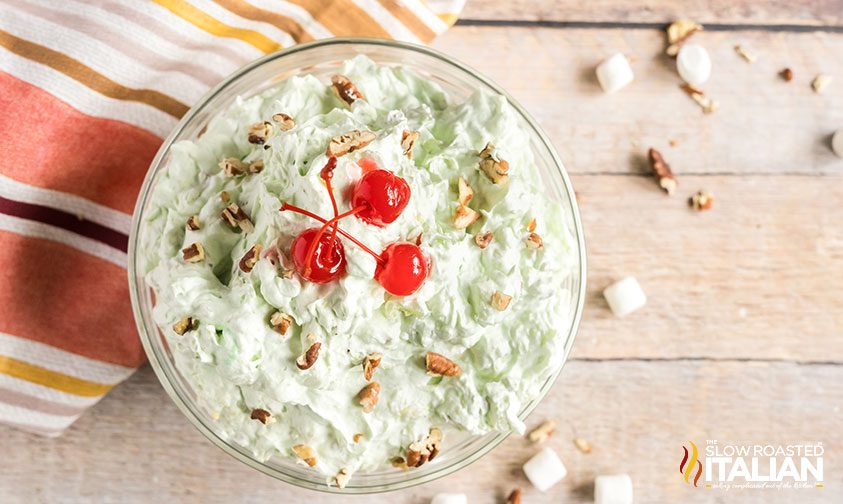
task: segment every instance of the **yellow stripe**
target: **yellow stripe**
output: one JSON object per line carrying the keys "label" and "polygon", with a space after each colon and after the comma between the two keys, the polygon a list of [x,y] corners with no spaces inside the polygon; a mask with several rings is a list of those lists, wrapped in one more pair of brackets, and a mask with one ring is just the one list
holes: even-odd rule
{"label": "yellow stripe", "polygon": [[103,395],[109,391],[113,386],[96,383],[78,378],[54,371],[6,356],[0,355],[0,373],[75,395],[87,397],[95,397]]}
{"label": "yellow stripe", "polygon": [[281,45],[257,31],[235,27],[225,24],[183,0],[152,0],[156,3],[167,9],[197,27],[215,36],[239,39],[255,47],[266,54],[281,49]]}
{"label": "yellow stripe", "polygon": [[692,441],[688,441],[692,447],[692,452],[686,468],[684,472],[684,481],[690,483],[689,479],[693,469],[698,459],[698,448]]}
{"label": "yellow stripe", "polygon": [[453,26],[456,22],[458,18],[458,13],[440,13],[435,15],[439,18],[449,26]]}

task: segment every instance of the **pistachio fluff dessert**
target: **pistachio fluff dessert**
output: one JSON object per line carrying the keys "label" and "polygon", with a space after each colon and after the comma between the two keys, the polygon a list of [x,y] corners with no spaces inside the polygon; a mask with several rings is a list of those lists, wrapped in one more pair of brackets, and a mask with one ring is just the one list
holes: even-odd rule
{"label": "pistachio fluff dessert", "polygon": [[463,103],[453,103],[439,86],[403,68],[380,66],[361,56],[346,62],[330,82],[311,75],[291,77],[256,96],[240,99],[216,116],[196,141],[174,144],[168,165],[155,186],[141,236],[140,253],[156,302],[154,317],[166,337],[176,365],[224,439],[250,449],[258,460],[285,456],[322,473],[329,484],[344,486],[355,473],[396,465],[409,471],[448,451],[449,439],[495,431],[524,431],[518,415],[562,362],[571,293],[564,287],[576,264],[576,245],[558,204],[546,198],[525,130],[519,129],[517,114],[504,97],[478,91]]}

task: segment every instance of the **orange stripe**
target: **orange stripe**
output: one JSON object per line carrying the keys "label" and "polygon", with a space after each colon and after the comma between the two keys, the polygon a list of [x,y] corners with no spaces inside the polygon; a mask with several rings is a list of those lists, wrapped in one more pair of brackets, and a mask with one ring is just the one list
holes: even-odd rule
{"label": "orange stripe", "polygon": [[94,90],[108,97],[120,100],[139,102],[149,105],[175,117],[179,118],[188,110],[188,106],[169,96],[154,90],[130,88],[117,83],[80,62],[64,54],[44,46],[17,37],[0,29],[0,44],[10,51],[22,57],[50,67]]}
{"label": "orange stripe", "polygon": [[391,39],[392,37],[386,30],[365,11],[349,0],[288,0],[292,3],[306,10],[316,20],[336,36],[365,36]]}
{"label": "orange stripe", "polygon": [[95,397],[103,395],[114,386],[101,384],[81,379],[35,365],[6,356],[0,355],[0,373],[24,380],[71,394],[86,397]]}
{"label": "orange stripe", "polygon": [[222,22],[183,0],[153,0],[153,1],[195,26],[215,36],[238,39],[251,45],[264,53],[270,53],[282,49],[281,45],[257,31],[230,26]]}
{"label": "orange stripe", "polygon": [[92,359],[133,368],[144,362],[145,357],[132,316],[125,270],[104,260],[89,255],[57,242],[23,236],[0,230],[0,280],[0,331],[45,344]]}
{"label": "orange stripe", "polygon": [[241,0],[213,0],[219,5],[233,13],[250,20],[269,23],[281,30],[291,35],[297,43],[311,41],[315,38],[310,34],[298,23],[294,20],[288,17],[275,12],[255,7]]}
{"label": "orange stripe", "polygon": [[430,27],[419,18],[409,9],[399,2],[395,0],[378,0],[380,4],[386,8],[389,12],[421,40],[425,42],[429,42],[435,38],[436,34]]}

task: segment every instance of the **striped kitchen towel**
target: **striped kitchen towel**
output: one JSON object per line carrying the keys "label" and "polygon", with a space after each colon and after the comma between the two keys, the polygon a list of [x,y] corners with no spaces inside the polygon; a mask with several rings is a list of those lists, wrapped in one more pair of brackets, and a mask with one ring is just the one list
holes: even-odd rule
{"label": "striped kitchen towel", "polygon": [[160,143],[190,106],[223,77],[256,57],[301,42],[327,37],[362,35],[426,43],[453,23],[465,0],[134,0],[3,0],[0,4],[0,240],[0,422],[47,435],[57,435],[145,361],[132,317],[125,270],[130,216],[142,180]]}

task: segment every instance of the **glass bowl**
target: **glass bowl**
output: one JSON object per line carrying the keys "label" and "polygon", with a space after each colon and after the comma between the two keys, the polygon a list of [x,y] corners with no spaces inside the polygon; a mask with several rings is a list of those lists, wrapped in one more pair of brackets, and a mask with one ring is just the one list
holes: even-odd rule
{"label": "glass bowl", "polygon": [[225,440],[217,432],[212,417],[200,408],[188,383],[176,368],[165,338],[153,321],[154,294],[143,278],[138,256],[145,213],[160,176],[167,169],[173,144],[182,140],[195,140],[215,114],[225,109],[239,96],[251,96],[293,75],[311,73],[327,82],[344,60],[363,54],[380,64],[405,66],[439,84],[455,102],[463,101],[478,88],[504,95],[519,114],[519,127],[529,132],[535,159],[548,195],[560,202],[564,212],[554,218],[565,219],[576,241],[577,263],[567,284],[558,286],[571,292],[570,305],[558,307],[569,312],[570,327],[559,327],[559,338],[565,338],[564,355],[543,385],[540,394],[519,413],[524,420],[550,389],[564,364],[578,328],[584,301],[586,269],[585,246],[578,208],[570,181],[550,141],[523,108],[498,86],[469,67],[427,47],[385,40],[357,38],[335,38],[295,46],[287,50],[268,55],[238,70],[204,96],[182,119],[160,148],[145,179],[135,209],[129,244],[128,273],[133,310],[141,340],[152,367],[170,397],[197,429],[222,450],[249,466],[276,478],[302,487],[334,493],[357,494],[390,491],[428,482],[463,468],[487,453],[507,437],[508,433],[494,432],[481,436],[467,436],[453,443],[433,462],[409,471],[389,467],[375,472],[356,473],[344,490],[327,485],[323,475],[285,458],[275,457],[263,462],[255,459],[247,449]]}

